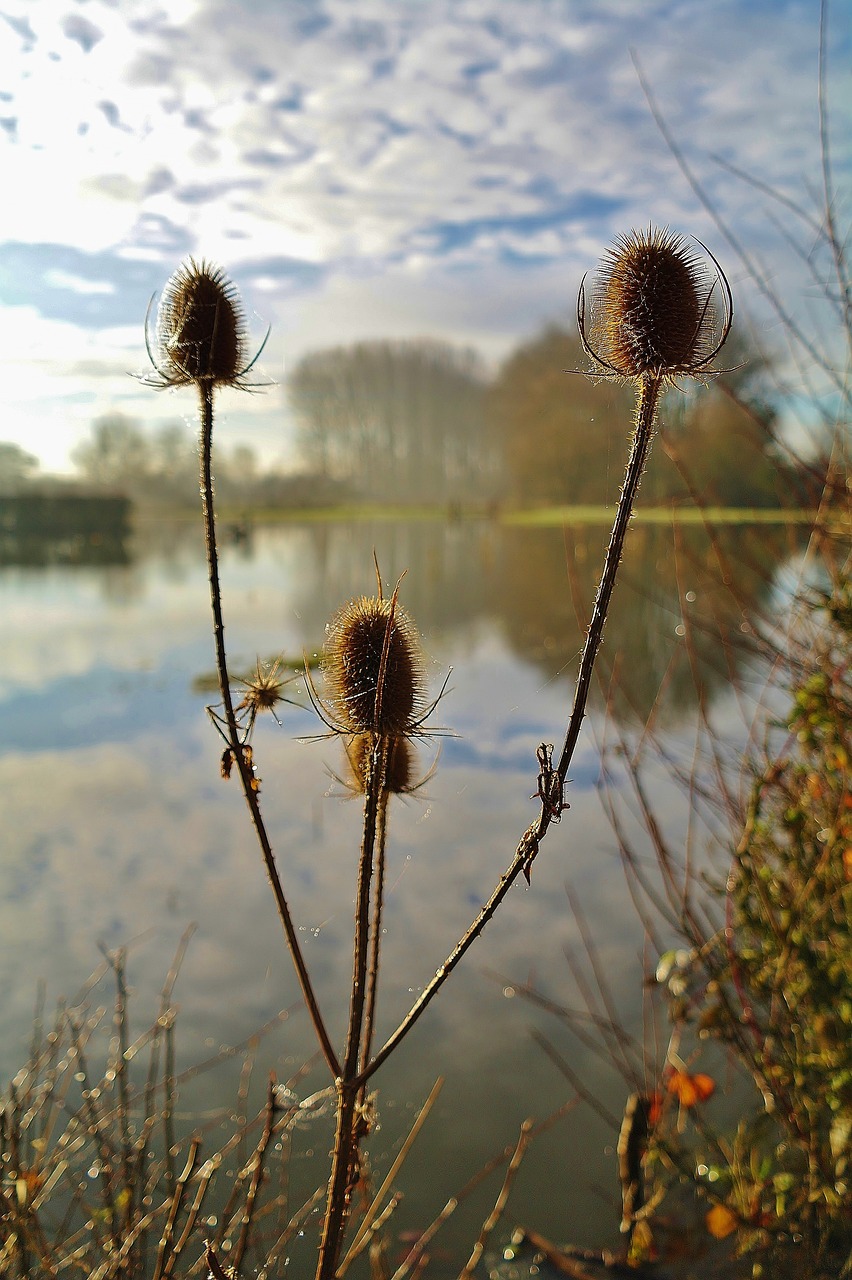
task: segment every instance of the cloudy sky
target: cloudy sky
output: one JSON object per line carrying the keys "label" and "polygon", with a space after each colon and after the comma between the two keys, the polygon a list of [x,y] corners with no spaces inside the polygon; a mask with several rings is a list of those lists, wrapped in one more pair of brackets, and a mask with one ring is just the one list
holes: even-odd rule
{"label": "cloudy sky", "polygon": [[[768,328],[741,270],[675,164],[648,110],[629,51],[635,50],[674,134],[741,241],[761,255],[793,304],[812,305],[813,284],[770,220],[766,198],[717,162],[719,157],[799,201],[820,187],[816,94],[819,4],[813,0],[171,0],[168,7],[128,0],[0,0],[0,143],[4,193],[0,210],[0,359],[3,365],[1,438],[21,443],[51,469],[67,468],[69,453],[97,415],[117,409],[153,427],[193,415],[191,393],[155,393],[127,376],[146,370],[142,322],[150,298],[187,254],[203,255],[223,265],[240,288],[256,340],[272,325],[260,372],[274,383],[260,396],[226,393],[227,437],[252,443],[271,461],[293,456],[285,390],[286,371],[308,350],[363,338],[433,336],[475,346],[493,363],[547,322],[571,317],[578,280],[616,233],[654,221],[701,237],[729,267],[738,302]],[[845,4],[834,3],[828,31],[829,85],[838,184],[849,189],[850,17]]]}

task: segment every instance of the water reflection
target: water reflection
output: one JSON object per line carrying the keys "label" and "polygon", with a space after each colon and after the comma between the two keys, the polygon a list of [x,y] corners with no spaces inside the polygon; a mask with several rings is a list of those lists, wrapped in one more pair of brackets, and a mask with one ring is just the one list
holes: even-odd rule
{"label": "water reflection", "polygon": [[58,536],[51,534],[28,533],[24,534],[0,534],[0,566],[38,567],[52,565],[86,566],[125,565],[130,561],[127,535],[103,533]]}
{"label": "water reflection", "polygon": [[[0,604],[6,624],[0,690],[0,785],[6,800],[0,940],[0,1068],[10,1076],[25,1056],[37,976],[45,976],[51,995],[73,991],[94,965],[98,939],[114,947],[146,933],[130,960],[139,1006],[151,1011],[178,936],[191,918],[199,925],[180,983],[179,1041],[184,1066],[207,1055],[207,1045],[239,1041],[299,997],[238,790],[217,775],[220,748],[193,682],[213,666],[203,549],[197,529],[156,527],[127,566],[0,570]],[[561,734],[582,627],[573,612],[571,583],[587,609],[596,583],[603,530],[514,530],[484,523],[259,528],[221,553],[227,640],[234,670],[247,670],[256,657],[318,649],[327,620],[345,599],[372,588],[373,548],[390,583],[406,568],[403,601],[424,633],[435,693],[450,665],[454,675],[438,719],[460,735],[443,741],[439,770],[417,797],[395,805],[390,817],[386,973],[378,1036],[386,1035],[445,957],[510,860],[517,838],[533,816],[537,744]],[[573,1002],[563,947],[581,944],[563,892],[566,879],[582,902],[619,1008],[631,1023],[640,1002],[642,940],[595,790],[599,769],[592,718],[572,768],[571,809],[536,860],[531,890],[514,889],[470,956],[378,1080],[382,1128],[375,1141],[376,1169],[385,1168],[412,1112],[442,1072],[448,1085],[407,1174],[398,1231],[421,1228],[488,1157],[512,1140],[528,1112],[543,1116],[566,1101],[566,1085],[527,1036],[530,1024],[549,1029],[545,1015],[504,995],[492,973],[535,983],[565,1003]],[[259,722],[255,739],[265,812],[329,1023],[338,1040],[344,1027],[358,804],[339,802],[327,769],[341,770],[336,742],[303,742],[320,728],[308,709],[286,706],[283,728]],[[738,627],[743,607],[763,603],[784,545],[761,531],[718,540],[638,526],[631,532],[616,609],[607,631],[609,653],[623,652],[624,704],[642,713],[683,638],[676,635],[687,590],[709,630],[695,629],[709,690],[721,690],[727,654],[709,628],[718,621]],[[612,1137],[595,1117],[577,1111],[531,1153],[513,1201],[515,1218],[552,1236],[592,1245],[618,1236]],[[316,1049],[306,1019],[295,1014],[262,1053],[283,1080]],[[495,1191],[488,1186],[447,1232],[451,1252],[468,1246]],[[685,823],[678,787],[662,778],[654,796],[660,813],[674,833]],[[203,1079],[192,1105],[211,1109],[233,1094],[234,1079]],[[730,602],[706,594],[717,558],[729,565]],[[670,681],[672,716],[687,717],[690,679]],[[600,1066],[580,1053],[571,1063],[587,1080],[600,1081]],[[324,1083],[318,1071],[304,1085],[308,1092]],[[316,1175],[303,1149],[305,1180]],[[324,1130],[313,1145],[327,1150]]]}
{"label": "water reflection", "polygon": [[[664,712],[670,720],[694,707],[697,682],[703,695],[711,697],[735,680],[749,652],[749,628],[743,629],[744,618],[761,618],[770,600],[774,577],[791,550],[786,529],[736,527],[709,532],[704,528],[635,524],[630,532],[604,637],[603,665],[615,674],[614,684],[605,683],[615,718],[646,719],[665,684]],[[573,672],[599,577],[608,531],[597,527],[577,526],[563,529],[522,529],[502,539],[503,560],[495,611],[516,654],[555,678]],[[593,705],[600,706],[604,699],[600,683],[592,692]]]}
{"label": "water reflection", "polygon": [[[298,572],[287,581],[292,607],[302,627],[301,645],[313,653],[321,647],[326,622],[343,600],[374,588],[373,551],[390,586],[405,572],[401,595],[428,639],[452,635],[464,645],[484,627],[498,630],[521,661],[529,662],[551,679],[573,678],[599,576],[609,530],[592,524],[558,528],[513,528],[486,521],[451,524],[378,522],[353,525],[326,524],[278,533],[282,568],[294,543],[298,544]],[[600,684],[592,692],[592,704],[602,706],[607,695],[616,719],[645,720],[665,686],[664,714],[671,720],[694,707],[697,683],[706,698],[735,680],[749,653],[750,629],[742,621],[765,614],[778,568],[793,550],[787,529],[735,527],[717,530],[636,524],[631,531],[604,639],[603,666],[617,675],[604,696]],[[258,552],[245,542],[235,552],[247,565]],[[254,539],[269,539],[269,530]]]}
{"label": "water reflection", "polygon": [[[327,620],[347,597],[374,589],[373,552],[389,585],[404,573],[403,598],[427,640],[451,634],[462,644],[481,627],[496,628],[520,660],[531,663],[549,678],[572,677],[600,572],[609,530],[595,524],[548,528],[505,527],[490,521],[388,523],[380,521],[355,524],[324,523],[273,529],[242,525],[238,537],[223,533],[223,554],[233,582],[253,592],[248,617],[229,616],[241,629],[272,602],[257,600],[258,591],[275,592],[280,607],[296,625],[293,657],[320,649]],[[734,680],[748,652],[748,629],[741,624],[766,612],[777,570],[794,549],[789,530],[764,526],[707,529],[636,524],[631,530],[605,635],[603,663],[618,676],[610,688],[611,710],[618,718],[646,718],[664,684],[669,718],[694,705],[696,678],[707,696]],[[198,577],[203,546],[196,521],[178,524],[145,524],[119,558],[77,559],[75,567],[104,569],[97,577],[104,600],[118,607],[143,602],[154,581],[172,588],[185,587]],[[599,685],[591,694],[600,706],[604,696]]]}
{"label": "water reflection", "polygon": [[84,565],[107,565],[128,563],[130,504],[125,497],[66,491],[5,492],[0,503],[0,565],[37,566],[55,564]]}
{"label": "water reflection", "polygon": [[402,594],[407,609],[427,636],[466,632],[474,623],[486,621],[492,613],[502,530],[494,524],[474,522],[451,524],[419,522],[400,525],[377,522],[352,526],[326,525],[311,531],[310,562],[296,588],[295,603],[309,633],[322,639],[325,624],[338,605],[355,594],[374,591],[373,553],[374,549],[385,581],[392,584],[405,571]]}

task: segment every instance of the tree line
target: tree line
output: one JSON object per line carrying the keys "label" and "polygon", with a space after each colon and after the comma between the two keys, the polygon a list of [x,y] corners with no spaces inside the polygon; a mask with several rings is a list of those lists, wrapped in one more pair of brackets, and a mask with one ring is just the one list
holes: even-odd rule
{"label": "tree line", "polygon": [[299,361],[288,382],[288,395],[296,421],[301,452],[315,472],[336,477],[348,477],[363,498],[409,502],[463,501],[471,496],[496,496],[500,486],[500,456],[487,434],[487,379],[484,365],[475,352],[432,340],[412,341],[375,341],[311,353]]}
{"label": "tree line", "polygon": [[[467,505],[609,504],[617,500],[627,448],[624,426],[630,411],[630,392],[616,383],[582,376],[588,364],[575,330],[552,326],[514,350],[491,377],[476,352],[433,340],[365,342],[308,353],[292,370],[287,387],[301,466],[287,472],[262,467],[253,450],[242,444],[217,456],[217,488],[224,503],[251,506],[331,505],[341,501]],[[780,506],[796,500],[796,468],[774,444],[775,419],[769,367],[740,343],[731,360],[732,370],[695,394],[673,394],[660,411],[661,448],[654,449],[640,495],[643,505],[694,500],[729,506]],[[197,455],[188,427],[172,423],[151,434],[129,416],[116,412],[98,418],[71,457],[84,481],[93,487],[123,491],[138,502],[181,505],[198,501]],[[0,490],[15,491],[37,480],[37,460],[14,444],[0,444]]]}
{"label": "tree line", "polygon": [[[476,353],[433,342],[369,342],[309,354],[295,367],[287,386],[301,450],[314,472],[351,484],[359,496],[376,500],[475,503],[498,499],[518,504],[607,504],[617,500],[626,454],[624,427],[632,405],[631,393],[616,383],[583,377],[588,362],[575,331],[553,326],[513,351],[490,379]],[[792,468],[774,445],[775,412],[768,391],[767,366],[739,344],[733,355],[731,372],[694,395],[672,394],[660,417],[664,447],[655,451],[641,490],[644,504],[694,500],[730,506],[779,506],[789,502]]]}

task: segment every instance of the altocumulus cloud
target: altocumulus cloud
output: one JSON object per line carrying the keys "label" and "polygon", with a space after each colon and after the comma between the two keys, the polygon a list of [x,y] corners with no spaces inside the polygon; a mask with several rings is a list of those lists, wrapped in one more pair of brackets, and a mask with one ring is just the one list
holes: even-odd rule
{"label": "altocumulus cloud", "polygon": [[[37,353],[43,395],[12,403],[8,431],[55,462],[59,442],[38,438],[48,402],[75,396],[78,435],[105,405],[136,411],[136,393],[123,374],[140,363],[138,328],[148,298],[187,252],[202,253],[226,263],[252,308],[274,324],[266,365],[273,377],[304,350],[361,337],[431,333],[476,344],[496,356],[547,319],[567,317],[578,276],[618,230],[652,221],[715,236],[650,119],[628,52],[635,46],[672,126],[742,240],[766,246],[767,229],[753,191],[707,159],[714,152],[794,196],[819,177],[814,141],[817,7],[776,0],[716,0],[695,6],[640,0],[428,0],[411,6],[394,0],[302,0],[284,5],[265,0],[184,0],[142,13],[130,0],[88,0],[85,10],[67,0],[6,0],[0,24],[0,60],[6,72],[0,111],[7,192],[0,271],[4,307],[28,308],[28,335],[44,320],[44,350]],[[98,357],[104,378],[75,385],[48,357],[57,322],[75,332],[76,354]],[[274,393],[238,410],[258,438],[281,434],[282,397]],[[830,50],[839,68],[844,45],[841,32]],[[13,344],[12,361],[34,359]]]}

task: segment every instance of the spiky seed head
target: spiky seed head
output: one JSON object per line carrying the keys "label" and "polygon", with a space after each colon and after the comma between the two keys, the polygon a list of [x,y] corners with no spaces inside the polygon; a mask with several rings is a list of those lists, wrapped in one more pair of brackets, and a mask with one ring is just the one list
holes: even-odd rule
{"label": "spiky seed head", "polygon": [[164,290],[159,305],[156,330],[157,368],[167,385],[178,386],[189,384],[230,385],[237,384],[246,363],[246,331],[241,302],[236,288],[221,269],[204,261],[198,262],[191,258],[172,275]]}
{"label": "spiky seed head", "polygon": [[665,378],[702,373],[728,334],[720,335],[720,324],[711,298],[718,278],[706,261],[691,250],[681,235],[650,227],[645,231],[634,231],[619,237],[608,250],[590,289],[589,314],[581,329],[588,352],[611,373],[633,379],[648,375]]}
{"label": "spiky seed head", "polygon": [[278,678],[278,661],[268,670],[263,670],[258,660],[255,674],[241,682],[245,687],[245,694],[240,705],[252,711],[256,714],[266,710],[272,711],[277,704],[283,700],[282,690],[286,681]]}
{"label": "spiky seed head", "polygon": [[[390,794],[404,794],[413,790],[413,751],[407,738],[397,737],[389,740],[385,767],[384,788]],[[351,786],[354,791],[364,794],[370,758],[374,743],[374,735],[366,733],[354,737],[345,745],[351,776]]]}
{"label": "spiky seed head", "polygon": [[404,735],[416,729],[418,713],[422,709],[424,680],[423,665],[415,628],[407,613],[396,601],[363,596],[345,605],[328,625],[322,667],[328,693],[328,706],[342,731],[354,735],[373,732],[390,736]]}

